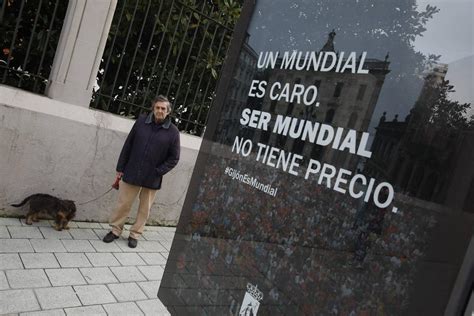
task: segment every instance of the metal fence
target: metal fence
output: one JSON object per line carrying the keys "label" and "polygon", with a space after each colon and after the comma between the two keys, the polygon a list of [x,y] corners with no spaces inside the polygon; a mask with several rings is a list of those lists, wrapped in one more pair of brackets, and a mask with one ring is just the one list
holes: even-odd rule
{"label": "metal fence", "polygon": [[[232,35],[232,31],[236,18],[224,11],[220,1],[190,0],[185,3],[174,0],[155,1],[151,0],[119,0],[98,75],[96,90],[92,98],[91,107],[134,118],[140,114],[149,110],[151,100],[158,94],[168,95],[174,107],[172,117],[180,130],[195,135],[202,135],[206,122],[210,106],[214,96],[218,77]],[[240,8],[226,8],[225,9],[240,10]],[[221,1],[227,5],[230,1]]]}
{"label": "metal fence", "polygon": [[47,84],[66,11],[69,1],[59,0],[50,1],[44,0],[0,0],[0,83],[28,90],[37,93],[44,93]]}

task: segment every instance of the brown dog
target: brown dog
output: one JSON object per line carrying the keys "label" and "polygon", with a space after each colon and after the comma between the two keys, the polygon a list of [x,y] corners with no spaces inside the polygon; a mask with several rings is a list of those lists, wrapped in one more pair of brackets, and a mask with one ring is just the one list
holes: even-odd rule
{"label": "brown dog", "polygon": [[54,228],[59,231],[63,229],[69,229],[68,224],[71,219],[75,216],[76,211],[76,207],[74,202],[70,200],[63,200],[47,194],[34,194],[24,199],[20,204],[13,204],[10,206],[20,207],[29,202],[29,210],[26,216],[26,224],[30,225],[34,222],[38,222],[38,217],[41,213],[45,213],[53,218],[55,222]]}

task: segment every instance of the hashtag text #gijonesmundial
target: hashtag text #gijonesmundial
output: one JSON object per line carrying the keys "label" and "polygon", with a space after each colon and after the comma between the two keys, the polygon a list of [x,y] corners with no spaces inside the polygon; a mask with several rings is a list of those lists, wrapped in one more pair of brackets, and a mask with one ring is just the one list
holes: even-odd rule
{"label": "hashtag text #gijonesmundial", "polygon": [[251,186],[261,191],[274,197],[275,197],[278,191],[278,188],[273,187],[269,184],[261,183],[256,177],[250,176],[247,174],[242,174],[237,170],[227,167],[225,170],[225,174],[229,175],[233,180],[237,180],[243,183]]}

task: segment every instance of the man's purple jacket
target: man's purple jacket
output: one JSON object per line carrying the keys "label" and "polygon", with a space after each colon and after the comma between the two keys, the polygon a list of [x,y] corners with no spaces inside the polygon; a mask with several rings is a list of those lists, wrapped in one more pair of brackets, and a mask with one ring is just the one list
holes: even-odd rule
{"label": "man's purple jacket", "polygon": [[130,132],[126,140],[119,157],[116,170],[118,172],[123,172],[122,180],[127,183],[152,189],[160,189],[162,182],[162,176],[171,170],[178,163],[180,155],[180,136],[177,127],[171,123],[169,115],[164,122],[159,124],[155,122],[153,112],[148,115],[142,115],[137,119]]}

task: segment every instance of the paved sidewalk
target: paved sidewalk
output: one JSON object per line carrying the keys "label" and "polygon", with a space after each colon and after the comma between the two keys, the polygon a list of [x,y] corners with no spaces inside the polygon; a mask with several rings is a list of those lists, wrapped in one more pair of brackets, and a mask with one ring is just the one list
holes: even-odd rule
{"label": "paved sidewalk", "polygon": [[70,222],[70,230],[59,232],[54,230],[49,221],[42,221],[31,226],[25,224],[24,219],[0,218],[0,315],[168,315],[167,310],[157,297],[158,290],[175,230],[169,227],[156,227],[148,226],[136,249],[132,249],[127,246],[128,233],[124,232],[123,237],[109,244],[100,241],[109,230],[107,224],[79,222]]}

